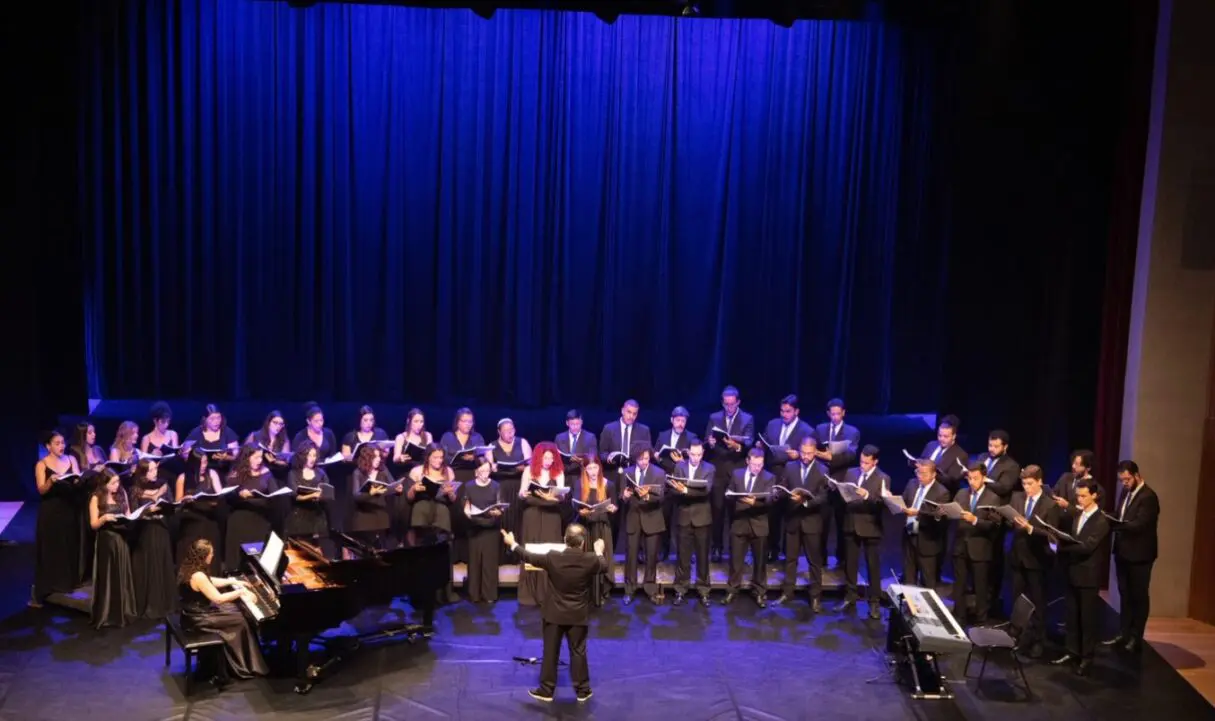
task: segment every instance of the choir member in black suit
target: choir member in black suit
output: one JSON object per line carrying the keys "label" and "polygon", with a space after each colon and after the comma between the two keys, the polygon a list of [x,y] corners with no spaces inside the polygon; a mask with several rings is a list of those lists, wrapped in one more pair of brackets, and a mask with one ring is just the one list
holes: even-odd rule
{"label": "choir member in black suit", "polygon": [[[695,556],[697,571],[695,587],[702,606],[709,606],[710,580],[710,536],[712,525],[712,508],[709,494],[715,471],[712,465],[704,461],[705,450],[703,442],[696,438],[687,448],[686,459],[676,466],[668,480],[672,488],[668,494],[676,499],[676,511],[674,521],[678,531],[674,605],[681,605],[689,589],[693,556]],[[701,480],[706,482],[703,486],[688,485],[688,480]]]}
{"label": "choir member in black suit", "polygon": [[191,453],[187,460],[186,470],[177,476],[175,497],[182,503],[177,512],[177,540],[175,557],[179,563],[185,558],[191,545],[198,539],[205,539],[220,552],[213,555],[213,565],[208,572],[217,576],[222,572],[223,527],[227,510],[226,502],[218,496],[198,497],[200,493],[219,494],[223,487],[220,476],[215,468],[210,467],[208,455],[200,453]]}
{"label": "choir member in black suit", "polygon": [[725,495],[735,471],[746,465],[745,455],[754,442],[754,417],[740,409],[740,393],[734,386],[726,386],[721,393],[722,411],[710,415],[704,438],[708,445],[707,452],[716,474],[711,491],[711,500],[713,515],[713,524],[710,538],[713,561],[719,561],[727,546],[726,537],[732,535],[728,528],[730,512],[735,504],[727,503]]}
{"label": "choir member in black suit", "polygon": [[90,523],[97,536],[93,581],[93,595],[91,609],[91,624],[98,629],[106,626],[123,627],[137,618],[128,536],[128,526],[120,521],[119,516],[130,512],[127,495],[122,489],[119,475],[107,467],[96,479],[96,489],[89,502]]}
{"label": "choir member in black suit", "polygon": [[332,430],[325,426],[325,417],[322,408],[314,403],[307,403],[305,407],[305,426],[292,440],[292,446],[296,448],[300,447],[304,441],[309,441],[317,448],[320,464],[331,458],[339,452],[336,437]]}
{"label": "choir member in black suit", "polygon": [[1073,451],[1069,457],[1071,470],[1060,475],[1053,487],[1054,502],[1062,511],[1067,511],[1076,505],[1075,494],[1075,487],[1080,480],[1091,480],[1094,456],[1092,451],[1082,449]]}
{"label": "choir member in black suit", "polygon": [[844,529],[847,535],[845,558],[846,594],[841,610],[854,608],[858,597],[858,585],[859,563],[861,556],[865,558],[868,582],[867,593],[870,619],[880,619],[881,576],[879,555],[883,532],[884,494],[890,491],[890,477],[878,467],[880,451],[875,445],[865,445],[860,452],[859,467],[850,469],[845,473],[844,482],[858,485],[860,499],[845,503]]}
{"label": "choir member in black suit", "polygon": [[224,659],[211,683],[221,688],[229,683],[229,674],[243,679],[267,675],[268,668],[260,649],[255,629],[233,602],[242,599],[253,601],[253,595],[240,581],[214,576],[209,569],[215,566],[215,552],[210,542],[205,539],[196,539],[190,546],[179,567],[177,576],[182,610],[182,623],[187,630],[210,632],[220,636],[224,643]]}
{"label": "choir member in black suit", "polygon": [[804,554],[808,564],[808,591],[812,612],[821,612],[822,574],[824,562],[821,538],[823,530],[822,507],[828,503],[828,480],[816,458],[817,441],[813,434],[802,436],[798,446],[800,462],[785,464],[783,483],[794,494],[782,496],[779,505],[783,506],[786,551],[782,592],[777,603],[786,603],[794,599],[799,557]]}
{"label": "choir member in black suit", "polygon": [[287,485],[297,492],[291,501],[284,528],[287,537],[306,538],[318,544],[329,537],[328,504],[325,496],[333,497],[334,489],[327,489],[321,484],[330,484],[325,469],[318,467],[319,453],[311,441],[305,440],[295,451],[287,478]]}
{"label": "choir member in black suit", "polygon": [[[412,528],[435,528],[450,535],[454,534],[450,508],[451,504],[459,502],[459,487],[454,471],[447,463],[447,453],[441,446],[431,445],[426,448],[423,464],[415,467],[410,471],[409,477],[411,484],[406,492],[406,497],[412,506],[410,522]],[[449,574],[448,584],[437,593],[437,602],[442,603],[457,603],[458,599]],[[453,542],[450,552],[454,564],[456,550]]]}
{"label": "choir member in black suit", "polygon": [[1145,484],[1136,461],[1124,460],[1119,463],[1117,474],[1122,487],[1122,495],[1115,508],[1113,528],[1113,554],[1120,601],[1120,633],[1104,644],[1122,648],[1129,652],[1142,650],[1144,632],[1150,609],[1150,586],[1152,569],[1157,556],[1157,530],[1160,508],[1157,493]]}
{"label": "choir member in black suit", "polygon": [[[347,433],[342,440],[341,451],[343,458],[349,462],[353,460],[352,454],[359,443],[365,443],[374,441],[387,442],[390,438],[384,429],[376,425],[376,418],[373,410],[370,406],[364,405],[359,408],[357,428]],[[388,456],[390,452],[386,449],[381,449],[381,455]]]}
{"label": "choir member in black suit", "polygon": [[[979,509],[983,506],[1000,506],[999,496],[986,487],[983,464],[975,463],[968,467],[966,487],[958,491],[953,500],[963,508],[962,518],[956,524],[953,561],[955,575],[953,589],[954,616],[966,624],[968,617],[973,624],[982,625],[988,621],[990,583],[989,579],[993,541],[1001,519],[991,511]],[[975,603],[971,614],[964,600],[968,583],[973,580]]]}
{"label": "choir member in black suit", "polygon": [[278,410],[272,410],[267,414],[260,429],[250,433],[246,440],[246,444],[259,446],[263,451],[265,464],[273,471],[277,471],[281,477],[285,477],[290,465],[292,444],[288,439],[284,414]]}
{"label": "choir member in black suit", "polygon": [[[650,430],[648,426],[637,422],[640,407],[636,400],[628,399],[622,406],[620,419],[604,426],[599,437],[599,456],[609,480],[613,482],[613,487],[618,494],[623,492],[624,488],[620,478],[620,470],[634,464],[636,450],[640,447],[652,447]],[[621,521],[618,515],[612,517],[614,533],[618,533]]]}
{"label": "choir member in black suit", "polygon": [[[1046,579],[1054,561],[1054,555],[1049,547],[1049,539],[1042,529],[1041,521],[1059,529],[1063,514],[1043,488],[1043,472],[1039,466],[1031,464],[1020,472],[1023,491],[1012,494],[1009,505],[1027,520],[1016,523],[1010,553],[1010,565],[1014,600],[1024,594],[1034,605],[1035,611],[1029,627],[1025,630],[1021,639],[1022,648],[1028,648],[1027,656],[1034,658],[1042,656],[1042,642],[1046,608]],[[975,464],[985,476],[988,472],[987,464],[980,461]],[[993,536],[993,559],[995,556],[995,545],[1004,535],[1000,533]],[[985,484],[990,493],[998,496],[989,484]]]}
{"label": "choir member in black suit", "polygon": [[228,573],[240,569],[242,557],[242,544],[264,542],[274,525],[276,518],[274,499],[263,497],[278,490],[278,484],[264,464],[264,452],[255,446],[244,446],[240,450],[228,480],[229,485],[237,486],[238,490],[228,495],[231,511],[227,520],[225,538],[225,562]]}
{"label": "choir member in black suit", "polygon": [[[766,607],[767,577],[768,504],[775,478],[764,469],[764,451],[753,447],[748,454],[746,467],[734,471],[728,491],[736,495],[726,497],[734,503],[731,525],[730,575],[727,595],[723,601],[723,605],[729,605],[741,590],[748,588],[754,595],[757,605],[761,608]],[[749,549],[752,557],[752,575],[749,585],[743,582],[746,554]]]}
{"label": "choir member in black suit", "polygon": [[[861,445],[861,437],[859,429],[844,422],[846,411],[843,399],[833,398],[827,402],[827,412],[828,422],[820,424],[815,428],[815,435],[820,444],[847,442],[849,446],[837,453],[830,450],[819,450],[815,456],[827,466],[827,475],[834,480],[841,481],[856,462],[856,454]],[[831,505],[824,509],[828,514],[827,521],[834,520],[836,544],[836,560],[838,565],[848,549],[846,512],[842,498],[834,493],[831,497]],[[829,534],[825,526],[823,537],[823,558],[828,559],[827,546]]]}
{"label": "choir member in black suit", "polygon": [[565,423],[568,430],[558,434],[555,439],[558,450],[562,458],[566,474],[573,477],[569,481],[580,476],[582,470],[581,459],[593,456],[598,458],[598,441],[594,433],[584,429],[582,416],[578,409],[571,409],[566,413]]}
{"label": "choir member in black suit", "polygon": [[969,456],[963,448],[956,444],[959,421],[956,416],[946,415],[938,424],[936,440],[928,443],[921,452],[919,458],[934,461],[937,468],[937,480],[945,486],[951,494],[955,494],[966,487],[967,469],[969,465]]}
{"label": "choir member in black suit", "polygon": [[404,431],[396,436],[394,441],[393,462],[406,466],[407,471],[422,463],[422,455],[425,448],[433,443],[433,435],[425,428],[425,416],[419,408],[411,408],[406,415]]}
{"label": "choir member in black suit", "polygon": [[199,425],[190,431],[184,442],[193,442],[196,450],[208,450],[227,449],[230,453],[215,457],[215,460],[230,461],[239,452],[239,439],[237,433],[226,424],[226,418],[217,406],[213,404],[209,404],[204,407],[204,412]]}
{"label": "choir member in black suit", "polygon": [[[988,477],[993,481],[988,487],[999,496],[1003,505],[1009,503],[1011,496],[1018,487],[1018,482],[1021,477],[1019,464],[1008,455],[1009,437],[1007,432],[998,429],[989,432],[987,453],[981,454],[978,460],[983,464]],[[1005,535],[1002,527],[994,541],[992,566],[991,591],[992,613],[997,614],[1003,612],[1003,603],[1001,599],[1001,591],[1004,575],[1004,561]]]}
{"label": "choir member in black suit", "polygon": [[139,429],[137,424],[132,421],[123,421],[118,427],[114,441],[110,449],[109,456],[109,462],[133,464],[137,458],[137,444],[139,436]]}
{"label": "choir member in black suit", "polygon": [[177,432],[170,428],[172,417],[172,412],[170,406],[161,400],[151,405],[150,414],[152,425],[152,430],[141,438],[139,445],[140,452],[146,454],[163,455],[161,448],[167,447],[181,447]]}
{"label": "choir member in black suit", "polygon": [[[592,542],[602,541],[604,545],[605,568],[592,584],[591,593],[592,605],[602,606],[610,596],[614,583],[615,571],[613,549],[614,541],[610,519],[619,509],[612,500],[617,497],[603,471],[603,466],[596,455],[587,455],[580,460],[581,474],[576,492],[577,522],[585,526]],[[602,507],[593,508],[605,503]]]}
{"label": "choir member in black suit", "polygon": [[903,493],[906,519],[903,525],[902,539],[904,583],[935,589],[939,579],[939,559],[946,542],[947,523],[932,506],[923,505],[924,500],[940,505],[951,502],[951,495],[948,489],[938,481],[936,464],[931,459],[917,463],[916,479],[907,485]]}
{"label": "choir member in black suit", "polygon": [[654,605],[660,604],[657,581],[657,561],[661,538],[667,532],[662,512],[662,502],[665,486],[665,474],[652,463],[652,450],[643,445],[635,450],[636,464],[621,471],[620,482],[625,486],[621,492],[621,498],[626,507],[625,529],[626,549],[623,603],[630,604],[636,587],[638,556],[640,549],[645,548],[645,574],[642,586],[643,591]]}
{"label": "choir member in black suit", "polygon": [[68,495],[77,508],[77,515],[80,528],[78,535],[80,548],[78,565],[79,577],[76,586],[91,580],[95,541],[94,533],[89,523],[88,508],[88,498],[97,476],[107,460],[105,453],[96,444],[96,431],[93,423],[81,422],[75,428],[69,452],[75,459],[82,478],[78,493]]}
{"label": "choir member in black suit", "polygon": [[35,482],[41,500],[38,510],[35,541],[35,576],[30,606],[40,607],[48,595],[55,593],[70,593],[80,584],[81,542],[80,499],[86,496],[88,486],[55,482],[54,478],[60,476],[81,475],[76,458],[65,454],[65,442],[62,434],[52,431],[44,436],[43,442],[48,454],[35,465]]}
{"label": "choir member in black suit", "polygon": [[[166,506],[156,505],[145,510],[135,524],[129,539],[136,614],[145,619],[162,619],[177,608],[178,595],[176,586],[172,539],[164,510]],[[144,457],[138,463],[132,475],[132,484],[129,492],[131,509],[162,500],[172,502],[173,497],[165,480],[159,478],[159,462]]]}
{"label": "choir member in black suit", "polygon": [[[800,419],[799,401],[796,395],[790,394],[781,399],[778,417],[769,421],[763,432],[755,442],[756,446],[764,449],[766,454],[766,468],[778,479],[783,478],[786,465],[791,461],[798,461],[800,444],[803,438],[814,437],[814,432],[808,424]],[[776,562],[781,554],[784,538],[782,531],[782,522],[786,509],[785,503],[771,503],[769,516],[770,534],[769,561]]]}
{"label": "choir member in black suit", "polygon": [[[695,435],[686,430],[689,414],[688,410],[682,406],[677,406],[671,412],[671,428],[659,433],[653,456],[653,462],[667,474],[671,474],[679,463],[683,461],[688,448],[693,441],[698,440]],[[676,494],[665,494],[663,502],[664,521],[668,530],[663,536],[660,551],[660,561],[666,561],[675,535],[677,526],[674,516],[678,499]]]}
{"label": "choir member in black suit", "polygon": [[490,478],[491,463],[488,457],[483,457],[475,472],[474,480],[465,486],[463,512],[467,519],[469,559],[467,569],[466,584],[469,600],[474,603],[496,603],[498,597],[499,563],[501,552],[499,524],[503,509],[497,506],[503,502],[498,483]]}
{"label": "choir member in black suit", "polygon": [[[518,438],[515,425],[511,419],[505,418],[497,422],[498,437],[490,446],[491,474],[501,489],[503,497],[509,505],[501,520],[501,527],[513,533],[520,531],[523,512],[525,505],[519,494],[525,469],[533,456],[532,447],[526,439]],[[493,551],[501,553],[505,551],[496,534],[493,540]]]}
{"label": "choir member in black suit", "polygon": [[1077,507],[1069,513],[1069,527],[1060,529],[1070,534],[1077,542],[1058,541],[1057,550],[1067,582],[1066,601],[1066,654],[1051,662],[1056,665],[1078,662],[1076,670],[1077,675],[1088,675],[1097,644],[1102,601],[1099,596],[1102,579],[1102,561],[1106,549],[1104,545],[1110,531],[1109,523],[1098,507],[1099,487],[1094,481],[1080,481],[1075,488]]}

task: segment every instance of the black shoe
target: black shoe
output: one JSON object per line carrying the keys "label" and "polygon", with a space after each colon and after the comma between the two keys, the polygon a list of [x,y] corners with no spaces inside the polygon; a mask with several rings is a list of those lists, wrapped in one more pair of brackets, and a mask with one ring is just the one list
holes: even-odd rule
{"label": "black shoe", "polygon": [[731,591],[727,593],[725,597],[722,601],[722,605],[729,605],[733,602],[737,595],[736,592]]}
{"label": "black shoe", "polygon": [[857,599],[845,599],[843,603],[836,609],[840,612],[844,612],[856,610]]}
{"label": "black shoe", "polygon": [[233,682],[230,677],[215,675],[209,681],[217,690],[222,691],[231,686]]}
{"label": "black shoe", "polygon": [[1119,634],[1110,639],[1101,641],[1101,645],[1108,646],[1119,646],[1124,644],[1131,639],[1121,634]]}
{"label": "black shoe", "polygon": [[585,702],[591,699],[593,695],[592,691],[588,688],[587,690],[578,692],[576,693],[576,697],[578,702]]}
{"label": "black shoe", "polygon": [[673,604],[675,606],[680,606],[684,604],[685,600],[684,595],[678,592],[674,595]]}
{"label": "black shoe", "polygon": [[652,594],[647,596],[652,604],[657,606],[663,604],[662,598],[657,594]]}
{"label": "black shoe", "polygon": [[711,602],[707,594],[701,595],[699,600],[701,605],[704,607],[710,607]]}
{"label": "black shoe", "polygon": [[722,558],[722,554],[720,550],[715,550],[711,552],[711,562],[721,562]]}
{"label": "black shoe", "polygon": [[1125,645],[1122,647],[1125,652],[1132,654],[1142,651],[1143,647],[1142,643],[1136,638],[1133,637],[1126,641]]}
{"label": "black shoe", "polygon": [[820,599],[816,598],[811,600],[810,608],[813,613],[823,613],[823,608]]}
{"label": "black shoe", "polygon": [[780,605],[788,603],[793,600],[790,595],[782,593],[773,603],[776,605]]}
{"label": "black shoe", "polygon": [[544,702],[549,703],[553,702],[553,695],[547,694],[540,688],[529,689],[527,693],[534,699]]}
{"label": "black shoe", "polygon": [[757,592],[755,595],[755,601],[757,606],[761,609],[765,609],[767,606],[766,600],[764,594]]}
{"label": "black shoe", "polygon": [[622,603],[625,605],[630,605],[633,599],[631,594],[627,593],[622,597]]}
{"label": "black shoe", "polygon": [[1087,659],[1080,662],[1075,670],[1076,675],[1081,676],[1087,676],[1091,669],[1092,661]]}
{"label": "black shoe", "polygon": [[1078,658],[1069,653],[1065,653],[1065,654],[1049,662],[1052,665],[1066,665],[1078,660]]}
{"label": "black shoe", "polygon": [[871,620],[880,620],[881,616],[880,609],[880,604],[877,602],[871,602],[869,605],[869,616]]}

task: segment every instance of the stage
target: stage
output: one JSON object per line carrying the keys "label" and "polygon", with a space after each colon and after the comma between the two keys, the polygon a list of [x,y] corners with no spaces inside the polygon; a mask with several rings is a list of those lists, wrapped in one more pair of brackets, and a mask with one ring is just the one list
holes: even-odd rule
{"label": "stage", "polygon": [[[25,606],[33,567],[33,505],[22,510],[3,536],[17,544],[0,548],[0,576],[6,579],[0,599],[0,721],[77,718],[130,721],[176,718],[205,719],[498,719],[539,717],[601,719],[901,719],[1215,719],[1215,711],[1150,647],[1137,662],[1102,651],[1091,676],[1083,678],[1040,662],[1026,666],[1035,697],[1027,703],[1007,670],[990,663],[981,692],[960,677],[962,657],[946,659],[945,667],[956,701],[911,701],[906,690],[894,684],[884,657],[885,621],[869,621],[864,612],[837,615],[838,594],[828,598],[828,613],[812,616],[804,603],[761,611],[743,596],[730,607],[653,607],[643,599],[626,608],[616,599],[593,615],[589,650],[594,698],[584,705],[575,702],[563,668],[556,702],[550,705],[530,700],[525,690],[535,686],[538,669],[511,660],[540,655],[540,611],[519,607],[509,592],[493,607],[475,607],[465,602],[439,610],[435,637],[427,642],[379,646],[359,652],[307,696],[295,695],[289,678],[242,682],[220,694],[201,683],[185,698],[182,654],[174,648],[172,665],[165,670],[161,624],[148,620],[121,630],[94,631],[82,614],[58,608],[30,609]],[[358,626],[375,624],[377,617],[355,619]],[[1116,621],[1111,611],[1106,626],[1112,630]],[[383,612],[391,618],[407,609]]]}

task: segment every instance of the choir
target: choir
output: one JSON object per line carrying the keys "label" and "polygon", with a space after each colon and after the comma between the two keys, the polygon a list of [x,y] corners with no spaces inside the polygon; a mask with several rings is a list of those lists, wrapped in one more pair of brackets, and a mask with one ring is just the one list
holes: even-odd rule
{"label": "choir", "polygon": [[[999,612],[1006,564],[1015,596],[1025,595],[1039,611],[1027,634],[1029,655],[1040,655],[1048,576],[1058,567],[1069,590],[1067,655],[1083,673],[1096,641],[1092,624],[1095,559],[1112,533],[1123,594],[1132,607],[1117,643],[1132,650],[1141,641],[1159,505],[1131,461],[1118,467],[1125,497],[1118,515],[1099,512],[1100,488],[1091,480],[1092,453],[1073,453],[1071,471],[1049,488],[1038,465],[1021,466],[1008,455],[1009,434],[995,429],[975,462],[957,443],[957,418],[946,416],[920,455],[906,454],[915,474],[900,492],[879,465],[882,453],[846,422],[843,400],[829,400],[825,422],[814,426],[802,420],[797,396],[781,398],[778,414],[757,433],[754,417],[742,410],[738,389],[727,387],[701,438],[688,429],[689,411],[677,406],[656,442],[638,418],[639,404],[629,399],[598,437],[584,429],[579,411],[568,412],[563,433],[532,446],[505,417],[487,445],[469,408],[458,409],[450,429],[436,443],[420,410],[411,409],[395,438],[376,424],[375,411],[364,405],[339,445],[318,404],[307,404],[304,428],[289,441],[285,414],[272,410],[242,444],[218,407],[208,404],[198,426],[179,442],[167,403],[153,405],[150,432],[140,438],[138,424],[123,421],[107,454],[97,448],[95,427],[80,423],[68,448],[61,433],[49,433],[34,475],[42,499],[37,525],[37,564],[31,606],[93,579],[93,623],[99,628],[190,609],[199,619],[223,613],[202,608],[218,598],[222,575],[239,569],[243,544],[263,541],[271,530],[324,545],[334,525],[335,483],[350,502],[341,528],[374,546],[391,547],[411,528],[436,528],[453,535],[452,560],[467,562],[466,592],[473,603],[496,602],[500,563],[519,562],[499,541],[499,529],[516,533],[521,543],[561,543],[565,526],[576,520],[607,547],[608,568],[594,582],[592,604],[607,603],[615,583],[613,548],[624,550],[623,603],[629,604],[639,588],[654,605],[664,603],[656,565],[672,547],[676,554],[675,606],[693,592],[702,605],[710,603],[709,561],[730,557],[725,605],[746,593],[762,608],[768,603],[768,562],[785,562],[777,604],[793,602],[799,557],[809,565],[808,603],[821,613],[822,577],[834,526],[835,554],[845,570],[844,610],[859,602],[859,566],[866,565],[869,615],[880,618],[879,550],[887,514],[896,516],[902,545],[904,582],[933,587],[940,583],[942,560],[953,558],[955,615],[980,625]],[[533,603],[540,589],[521,568],[520,603]],[[242,651],[233,666],[256,671],[259,660]],[[439,602],[458,601],[450,582]]]}

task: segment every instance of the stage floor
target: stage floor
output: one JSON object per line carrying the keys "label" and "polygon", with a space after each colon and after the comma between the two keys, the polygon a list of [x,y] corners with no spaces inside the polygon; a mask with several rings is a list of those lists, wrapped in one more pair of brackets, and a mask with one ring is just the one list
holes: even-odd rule
{"label": "stage floor", "polygon": [[82,614],[60,609],[26,609],[32,570],[32,514],[22,513],[5,536],[20,542],[0,550],[0,721],[82,718],[92,721],[172,719],[469,719],[475,721],[518,718],[623,719],[950,719],[1215,719],[1215,710],[1151,648],[1137,662],[1101,651],[1092,676],[1083,679],[1040,662],[1026,667],[1036,698],[1027,703],[1005,669],[991,664],[981,691],[961,677],[961,657],[947,660],[944,669],[958,698],[952,701],[914,701],[890,679],[884,656],[885,622],[870,622],[864,613],[811,615],[804,603],[761,611],[743,597],[731,607],[653,607],[642,599],[627,608],[616,599],[593,615],[590,654],[594,699],[577,705],[563,668],[556,703],[540,705],[525,694],[536,682],[538,668],[514,663],[512,656],[540,656],[540,615],[536,608],[520,608],[510,595],[493,607],[475,607],[465,602],[440,610],[436,637],[428,642],[382,646],[361,651],[306,697],[294,694],[288,678],[243,682],[219,695],[202,683],[188,700],[184,695],[183,659],[175,648],[171,668],[164,669],[164,642],[160,624],[149,621],[121,630],[93,631]]}

